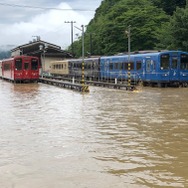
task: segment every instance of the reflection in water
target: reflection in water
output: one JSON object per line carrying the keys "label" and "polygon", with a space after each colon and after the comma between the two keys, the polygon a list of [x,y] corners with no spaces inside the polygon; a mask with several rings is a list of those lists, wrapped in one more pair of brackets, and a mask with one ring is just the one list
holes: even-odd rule
{"label": "reflection in water", "polygon": [[146,187],[188,187],[188,164],[187,160],[188,156],[188,128],[187,130],[188,120],[187,114],[188,108],[188,92],[186,88],[172,89],[144,88],[137,92],[130,92],[91,87],[91,92],[84,95],[68,90],[41,84],[13,84],[6,82],[0,80],[0,108],[1,112],[0,121],[0,130],[1,134],[0,141],[1,148],[0,153],[0,187],[15,188],[52,188],[66,187],[73,188],[82,187],[92,188],[99,187],[103,188]]}

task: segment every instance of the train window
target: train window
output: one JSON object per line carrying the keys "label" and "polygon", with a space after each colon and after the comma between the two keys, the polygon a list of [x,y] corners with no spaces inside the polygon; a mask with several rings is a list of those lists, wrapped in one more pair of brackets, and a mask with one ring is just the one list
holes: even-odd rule
{"label": "train window", "polygon": [[24,70],[29,70],[29,62],[25,62],[24,65]]}
{"label": "train window", "polygon": [[151,60],[150,59],[146,61],[146,71],[149,72],[150,72],[151,68]]}
{"label": "train window", "polygon": [[113,70],[113,63],[110,63],[109,69],[112,70]]}
{"label": "train window", "polygon": [[123,64],[121,63],[119,63],[119,69],[122,70],[123,68]]}
{"label": "train window", "polygon": [[169,54],[163,54],[165,55],[161,55],[161,70],[169,69],[169,64],[170,58]]}
{"label": "train window", "polygon": [[177,57],[173,57],[172,60],[172,67],[173,69],[177,69],[178,64],[178,60]]}
{"label": "train window", "polygon": [[31,70],[37,70],[38,68],[38,60],[36,59],[31,59]]}
{"label": "train window", "polygon": [[22,59],[16,59],[15,62],[15,69],[18,70],[22,70]]}
{"label": "train window", "polygon": [[93,70],[96,66],[95,62],[93,62],[92,64],[92,68]]}
{"label": "train window", "polygon": [[188,70],[188,55],[186,55],[182,54],[181,57],[181,61],[180,68],[183,70]]}
{"label": "train window", "polygon": [[118,63],[115,63],[115,69],[118,69]]}
{"label": "train window", "polygon": [[130,64],[129,67],[130,65],[130,70],[134,70],[134,63],[132,62],[128,63]]}
{"label": "train window", "polygon": [[124,65],[124,70],[128,70],[128,63],[123,63]]}
{"label": "train window", "polygon": [[10,70],[11,68],[10,64],[4,64],[4,70]]}
{"label": "train window", "polygon": [[140,61],[136,61],[136,70],[141,70],[142,66],[142,62]]}
{"label": "train window", "polygon": [[68,68],[72,68],[72,64],[70,62],[66,62],[66,63],[68,67]]}
{"label": "train window", "polygon": [[90,63],[87,63],[88,67],[86,68],[91,69],[91,67],[92,67]]}

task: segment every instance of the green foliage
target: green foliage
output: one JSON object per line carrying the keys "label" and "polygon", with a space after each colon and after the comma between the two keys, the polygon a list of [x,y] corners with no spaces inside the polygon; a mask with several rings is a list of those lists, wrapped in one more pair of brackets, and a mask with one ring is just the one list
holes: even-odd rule
{"label": "green foliage", "polygon": [[176,9],[176,7],[185,8],[186,4],[186,0],[151,0],[154,4],[156,6],[163,9],[166,13],[166,14],[171,15],[173,15],[173,13]]}
{"label": "green foliage", "polygon": [[170,21],[170,25],[169,29],[171,30],[171,37],[172,35],[171,45],[173,45],[175,49],[176,48],[188,51],[188,34],[187,36],[188,30],[188,7],[187,9],[183,9],[177,8],[176,12],[175,13],[171,19]]}
{"label": "green foliage", "polygon": [[[185,6],[185,1],[180,1],[182,2],[172,0],[168,1],[156,0],[103,0],[102,4],[96,11],[95,17],[92,19],[87,27],[84,38],[85,38],[85,52],[94,55],[110,55],[118,53],[122,53],[128,51],[128,40],[125,31],[130,25],[131,31],[131,51],[143,50],[164,49],[172,49],[177,47],[179,48],[186,49],[187,45],[187,38],[185,34],[183,34],[187,32],[188,25],[187,27],[188,22],[187,17],[188,11],[183,11],[186,9],[177,9],[173,16],[170,16],[177,6]],[[82,44],[81,39],[74,43],[74,47],[77,57],[81,56],[82,52]],[[167,6],[170,10],[166,10]]]}
{"label": "green foliage", "polygon": [[188,51],[188,34],[187,36],[188,30],[188,8],[185,9],[177,8],[176,12],[174,14],[171,18],[169,23],[165,25],[163,30],[162,31],[159,36],[160,42],[158,45],[158,47],[166,46],[168,50],[169,49],[174,49]]}

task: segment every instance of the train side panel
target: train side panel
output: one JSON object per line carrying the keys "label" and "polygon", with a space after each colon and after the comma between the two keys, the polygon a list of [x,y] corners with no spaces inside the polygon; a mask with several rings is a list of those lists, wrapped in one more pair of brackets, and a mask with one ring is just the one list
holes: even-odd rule
{"label": "train side panel", "polygon": [[155,84],[169,84],[173,78],[174,81],[177,80],[178,75],[177,74],[173,76],[170,74],[171,68],[171,60],[172,58],[170,53],[168,52],[164,52],[166,53],[145,54],[144,53],[143,62],[143,73],[142,80],[144,83],[148,83],[152,85]]}
{"label": "train side panel", "polygon": [[2,78],[10,80],[14,80],[14,60],[12,59],[8,59],[10,60],[3,60],[2,63]]}
{"label": "train side panel", "polygon": [[186,86],[188,85],[188,53],[181,53],[180,58],[180,73],[179,75],[181,83]]}
{"label": "train side panel", "polygon": [[68,62],[67,60],[64,60],[60,61],[52,61],[51,64],[50,74],[52,75],[59,76],[59,75],[63,76],[64,74],[64,76],[69,74],[69,70],[68,66],[69,68]]}
{"label": "train side panel", "polygon": [[128,78],[129,73],[130,73],[132,82],[138,82],[140,79],[140,75],[142,72],[142,59],[136,58],[134,57],[136,56],[130,56],[130,58],[129,59],[128,55],[120,55],[122,56],[117,56],[101,57],[100,66],[100,71],[101,79],[107,79],[111,80],[112,79],[123,80],[127,80]]}
{"label": "train side panel", "polygon": [[125,65],[129,62],[128,61],[126,56],[107,56],[105,57],[101,57],[100,60],[100,76],[101,80],[106,79],[116,79],[114,78],[121,79],[119,78],[124,79],[127,77],[125,67],[128,67]]}
{"label": "train side panel", "polygon": [[[98,79],[100,71],[100,67],[99,62],[100,64],[100,58],[88,58],[84,59],[84,74],[86,79],[89,79],[94,80]],[[72,76],[80,78],[82,77],[82,72],[83,60],[81,59],[69,59],[69,72],[70,76]]]}
{"label": "train side panel", "polygon": [[[142,74],[143,72],[142,76],[142,80],[143,82],[152,83],[152,82],[155,83],[159,82],[160,79],[161,81],[161,77],[163,73],[159,72],[159,55],[157,54],[151,54],[145,55],[145,54],[141,56],[142,58],[142,63],[143,61],[142,67],[143,69]],[[166,82],[168,79],[167,77],[167,79]]]}

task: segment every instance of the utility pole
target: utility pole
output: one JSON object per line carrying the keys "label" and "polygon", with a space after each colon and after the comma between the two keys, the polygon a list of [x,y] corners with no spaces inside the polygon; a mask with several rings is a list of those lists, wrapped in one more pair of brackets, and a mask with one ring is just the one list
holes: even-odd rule
{"label": "utility pole", "polygon": [[85,71],[84,73],[85,66],[84,57],[85,59],[85,54],[84,49],[85,51],[84,46],[84,27],[86,26],[82,25],[81,24],[81,29],[75,26],[75,28],[76,28],[82,32],[82,77],[81,81],[82,87],[82,92],[89,92],[89,88],[86,84],[85,86]]}
{"label": "utility pole", "polygon": [[130,30],[131,25],[129,25],[128,28],[129,29],[125,31],[126,36],[127,34],[128,40],[128,86],[132,85],[131,84],[131,71],[130,73],[131,69],[130,56],[131,47],[130,36],[131,35]]}
{"label": "utility pole", "polygon": [[71,46],[72,54],[74,57],[74,53],[73,40],[73,24],[77,22],[73,21],[65,21],[65,23],[67,23],[71,24]]}
{"label": "utility pole", "polygon": [[83,85],[85,81],[84,66],[85,68],[84,61],[85,54],[84,49],[85,51],[84,46],[84,25],[81,25],[81,28],[83,29],[81,29],[77,27],[74,28],[76,28],[81,31],[82,31],[82,80],[81,81]]}

